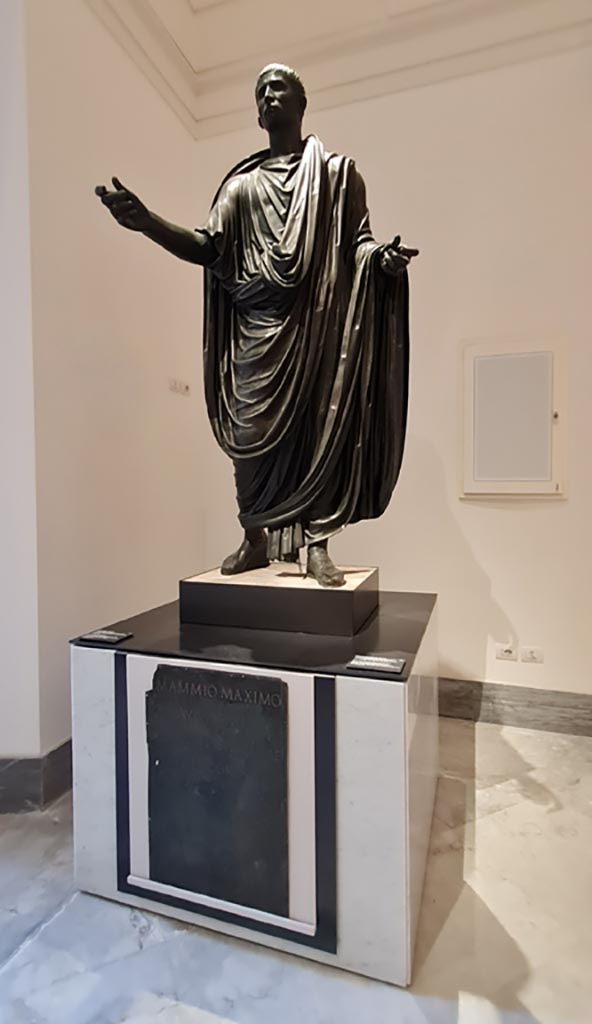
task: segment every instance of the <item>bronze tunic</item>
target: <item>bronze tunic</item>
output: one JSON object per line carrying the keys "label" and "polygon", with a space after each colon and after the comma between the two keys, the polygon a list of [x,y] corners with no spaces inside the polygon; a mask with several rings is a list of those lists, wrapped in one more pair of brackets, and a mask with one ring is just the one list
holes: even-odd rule
{"label": "bronze tunic", "polygon": [[205,273],[204,351],[206,402],[216,440],[234,462],[240,520],[244,528],[266,527],[269,532],[269,555],[273,558],[291,557],[304,543],[327,538],[349,523],[382,515],[390,499],[400,471],[406,429],[409,355],[407,273],[389,278],[378,265],[382,247],[372,238],[363,181],[351,159],[326,153],[316,136],[308,136],[302,155],[272,158],[266,150],[236,166],[220,188],[205,229],[218,251],[218,259]]}

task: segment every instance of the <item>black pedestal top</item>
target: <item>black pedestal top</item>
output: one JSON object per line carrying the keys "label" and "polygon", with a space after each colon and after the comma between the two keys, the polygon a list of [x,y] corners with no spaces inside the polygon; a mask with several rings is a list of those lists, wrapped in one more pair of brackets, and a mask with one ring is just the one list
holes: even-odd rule
{"label": "black pedestal top", "polygon": [[[412,670],[413,663],[436,603],[436,594],[381,592],[378,611],[354,637],[332,636],[265,630],[182,624],[179,617],[179,603],[175,601],[106,627],[117,632],[133,634],[130,638],[114,646],[105,642],[91,642],[78,638],[71,642],[77,645],[167,657],[267,667],[320,674],[359,675],[405,680]],[[406,659],[405,669],[401,674],[350,669],[349,662],[357,654]]]}

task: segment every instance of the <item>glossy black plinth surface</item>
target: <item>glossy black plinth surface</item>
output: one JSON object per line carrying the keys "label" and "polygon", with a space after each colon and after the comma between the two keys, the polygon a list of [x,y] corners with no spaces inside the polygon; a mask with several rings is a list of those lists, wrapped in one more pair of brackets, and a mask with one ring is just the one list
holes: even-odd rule
{"label": "glossy black plinth surface", "polygon": [[[180,623],[178,602],[172,602],[109,626],[116,631],[133,633],[131,637],[114,647],[106,643],[91,643],[78,638],[72,642],[81,645],[130,652],[217,662],[307,671],[317,674],[360,674],[348,666],[355,654],[364,654],[404,658],[406,663],[402,674],[392,673],[392,678],[403,680],[409,675],[436,602],[436,594],[381,592],[379,607],[375,614],[354,637],[332,636],[276,631],[212,626],[184,625]],[[373,672],[366,670],[363,675],[372,676]],[[381,672],[380,677],[390,676],[388,672]]]}
{"label": "glossy black plinth surface", "polygon": [[377,569],[345,569],[346,583],[342,588],[321,587],[314,581],[306,578],[298,568],[274,563],[265,568],[236,576],[222,576],[218,569],[180,581],[179,590],[181,623],[191,624],[338,636],[353,637],[376,611],[379,601],[379,575]]}

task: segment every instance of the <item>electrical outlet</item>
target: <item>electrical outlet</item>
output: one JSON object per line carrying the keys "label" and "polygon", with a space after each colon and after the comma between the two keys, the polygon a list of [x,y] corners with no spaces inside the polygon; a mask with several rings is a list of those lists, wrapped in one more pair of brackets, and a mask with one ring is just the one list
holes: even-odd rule
{"label": "electrical outlet", "polygon": [[496,642],[495,649],[496,660],[518,661],[517,645],[513,643],[509,643],[505,644]]}
{"label": "electrical outlet", "polygon": [[544,663],[544,654],[542,648],[524,646],[520,648],[520,657],[522,662],[533,663]]}

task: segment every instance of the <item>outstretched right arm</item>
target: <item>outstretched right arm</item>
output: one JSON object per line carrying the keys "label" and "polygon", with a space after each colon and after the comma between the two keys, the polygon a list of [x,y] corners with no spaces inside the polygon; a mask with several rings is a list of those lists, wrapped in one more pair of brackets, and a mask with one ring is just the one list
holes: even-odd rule
{"label": "outstretched right arm", "polygon": [[94,191],[119,224],[131,230],[140,232],[179,258],[195,264],[208,266],[216,260],[218,254],[207,232],[191,231],[171,223],[151,212],[135,194],[123,186],[115,176],[112,180],[114,188],[111,192],[104,186],[97,186]]}

